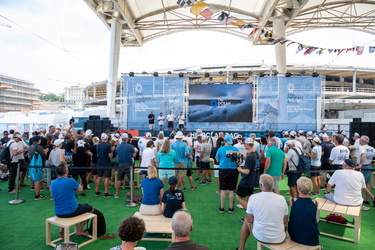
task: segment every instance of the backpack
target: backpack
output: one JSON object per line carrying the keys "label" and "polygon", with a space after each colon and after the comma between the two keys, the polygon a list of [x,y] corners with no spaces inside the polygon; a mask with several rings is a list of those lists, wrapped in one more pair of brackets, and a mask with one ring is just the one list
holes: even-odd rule
{"label": "backpack", "polygon": [[330,214],[326,216],[326,221],[329,222],[334,222],[343,224],[347,224],[347,220],[343,217],[337,214]]}
{"label": "backpack", "polygon": [[10,147],[14,142],[14,141],[12,142],[7,146],[2,149],[0,153],[0,157],[1,161],[0,161],[2,164],[6,164],[6,165],[10,163],[11,161]]}
{"label": "backpack", "polygon": [[35,151],[30,163],[29,171],[30,177],[34,182],[41,181],[44,177],[43,169],[41,168],[34,168],[31,166],[36,166],[43,167],[42,158],[40,155],[37,151]]}
{"label": "backpack", "polygon": [[[105,234],[106,230],[106,224],[105,219],[103,213],[96,209],[94,209],[93,214],[96,214],[97,216],[97,237],[99,237]],[[92,235],[93,229],[93,223],[91,218],[90,224],[87,230],[90,235]]]}
{"label": "backpack", "polygon": [[298,171],[303,171],[310,170],[311,162],[311,161],[310,157],[306,154],[304,153],[300,154],[296,148],[292,148],[292,150],[294,150],[297,155],[298,155],[299,159],[298,165],[297,165],[292,161],[295,166],[296,167]]}
{"label": "backpack", "polygon": [[[137,203],[141,203],[143,198],[143,195],[142,194],[134,193],[133,196],[133,202]],[[131,195],[132,194],[128,193],[126,195],[126,200],[129,201],[131,200]]]}

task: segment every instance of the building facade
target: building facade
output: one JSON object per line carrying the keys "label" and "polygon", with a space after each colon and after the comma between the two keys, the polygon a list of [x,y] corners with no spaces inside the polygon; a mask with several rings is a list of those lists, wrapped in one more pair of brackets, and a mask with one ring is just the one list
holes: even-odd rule
{"label": "building facade", "polygon": [[64,102],[73,102],[75,103],[84,101],[84,94],[83,87],[76,85],[78,86],[74,86],[66,87],[64,90]]}

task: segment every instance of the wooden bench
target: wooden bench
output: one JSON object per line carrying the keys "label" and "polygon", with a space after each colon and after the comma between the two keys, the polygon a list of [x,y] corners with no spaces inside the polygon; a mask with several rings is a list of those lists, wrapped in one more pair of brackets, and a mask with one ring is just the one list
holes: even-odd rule
{"label": "wooden bench", "polygon": [[371,188],[375,189],[375,172],[372,172],[371,177]]}
{"label": "wooden bench", "polygon": [[291,240],[289,236],[283,241],[283,242],[278,244],[268,243],[261,242],[257,241],[257,250],[263,250],[264,248],[265,247],[272,250],[314,250],[318,250],[322,249],[320,245],[316,246],[309,246],[297,243]]}
{"label": "wooden bench", "polygon": [[354,239],[351,239],[323,232],[320,231],[320,234],[332,237],[349,241],[353,242],[357,244],[359,243],[360,239],[361,214],[361,206],[347,206],[339,205],[329,200],[322,198],[315,198],[318,203],[318,213],[317,218],[320,221],[326,221],[325,218],[320,218],[320,212],[325,212],[337,214],[344,216],[351,217],[353,218],[353,225],[344,224],[332,222],[328,222],[330,223],[343,226],[354,228]]}
{"label": "wooden bench", "polygon": [[[95,214],[90,213],[86,213],[84,214],[70,218],[60,218],[56,216],[46,219],[46,245],[53,246],[51,247],[56,247],[56,242],[63,240],[66,242],[70,242],[70,236],[75,234],[77,230],[78,224],[87,220],[92,219],[93,219],[93,230],[92,235],[85,236],[89,238],[91,238],[90,239],[82,243],[78,246],[79,248],[92,242],[96,240],[97,238],[97,215]],[[55,240],[51,241],[51,224],[64,228],[64,239],[63,238],[59,238]],[[74,232],[70,233],[70,227],[73,226],[74,224],[75,228]]]}
{"label": "wooden bench", "polygon": [[140,214],[140,212],[137,212],[133,215],[144,220],[146,228],[146,232],[149,233],[159,233],[172,234],[172,238],[147,238],[143,237],[142,240],[147,241],[170,241],[174,242],[175,240],[175,236],[174,231],[173,231],[171,226],[172,220],[171,218],[166,218],[162,215],[150,216]]}
{"label": "wooden bench", "polygon": [[[141,176],[140,173],[140,169],[134,169],[134,175],[133,182],[137,184],[134,185],[135,188],[139,188],[141,180],[140,181]],[[124,189],[128,187],[129,189],[130,187],[130,180],[126,180],[128,179],[125,175],[125,179],[122,182],[121,188]],[[115,173],[115,183],[117,183],[117,170]]]}

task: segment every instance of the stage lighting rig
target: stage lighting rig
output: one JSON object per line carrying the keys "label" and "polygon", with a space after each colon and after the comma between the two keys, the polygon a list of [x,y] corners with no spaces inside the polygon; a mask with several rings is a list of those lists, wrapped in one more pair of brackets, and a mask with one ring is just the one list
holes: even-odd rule
{"label": "stage lighting rig", "polygon": [[129,75],[130,77],[134,77],[134,72],[130,72]]}
{"label": "stage lighting rig", "polygon": [[153,75],[154,77],[158,77],[158,72],[154,72]]}

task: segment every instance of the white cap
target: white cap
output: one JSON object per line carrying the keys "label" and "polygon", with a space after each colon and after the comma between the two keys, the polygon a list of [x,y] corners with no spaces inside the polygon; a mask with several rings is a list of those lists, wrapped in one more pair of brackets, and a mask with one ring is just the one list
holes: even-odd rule
{"label": "white cap", "polygon": [[80,147],[84,147],[85,143],[86,145],[85,141],[81,140],[78,140],[77,142],[77,146]]}
{"label": "white cap", "polygon": [[64,140],[62,139],[58,139],[54,140],[54,144],[53,142],[54,146],[58,147],[56,146],[58,146],[64,142]]}
{"label": "white cap", "polygon": [[108,137],[109,136],[105,133],[102,133],[101,136],[102,141],[103,139],[107,139]]}
{"label": "white cap", "polygon": [[286,131],[282,134],[287,135],[289,135],[289,133],[290,132]]}
{"label": "white cap", "polygon": [[289,134],[294,137],[296,136],[296,131],[292,130],[292,132],[291,130]]}
{"label": "white cap", "polygon": [[121,136],[122,139],[126,138],[130,138],[129,137],[127,133],[123,133]]}
{"label": "white cap", "polygon": [[164,136],[164,132],[163,131],[159,131],[159,134],[163,134]]}
{"label": "white cap", "polygon": [[203,140],[207,140],[209,138],[205,135],[202,135],[201,139]]}
{"label": "white cap", "polygon": [[151,138],[152,136],[150,132],[147,132],[145,135],[146,137]]}
{"label": "white cap", "polygon": [[202,130],[201,129],[197,129],[196,132],[197,134],[201,134],[202,132]]}
{"label": "white cap", "polygon": [[313,141],[320,143],[321,142],[319,138],[320,137],[315,137],[314,136]]}
{"label": "white cap", "polygon": [[114,141],[118,141],[118,138],[114,137],[111,137],[111,140]]}
{"label": "white cap", "polygon": [[320,134],[317,136],[322,137],[327,134],[319,133]]}
{"label": "white cap", "polygon": [[298,132],[299,134],[303,134],[305,132],[303,130],[299,130]]}
{"label": "white cap", "polygon": [[118,138],[120,137],[120,134],[119,133],[115,133],[115,137]]}
{"label": "white cap", "polygon": [[312,131],[308,131],[307,134],[308,135],[313,135],[313,132]]}
{"label": "white cap", "polygon": [[327,128],[322,128],[322,130],[327,131]]}
{"label": "white cap", "polygon": [[182,132],[180,131],[179,130],[176,134],[175,138],[177,139],[181,139],[185,137],[184,136]]}
{"label": "white cap", "polygon": [[252,138],[248,138],[246,139],[245,139],[244,143],[247,144],[254,144],[254,140]]}
{"label": "white cap", "polygon": [[93,134],[91,129],[87,129],[89,130],[86,130],[85,135],[86,136],[94,135]]}
{"label": "white cap", "polygon": [[325,138],[330,137],[326,134],[324,134],[323,133],[322,138]]}
{"label": "white cap", "polygon": [[237,139],[242,139],[243,138],[241,134],[238,134],[236,138]]}
{"label": "white cap", "polygon": [[360,137],[359,133],[355,132],[357,133],[354,133],[353,137]]}

